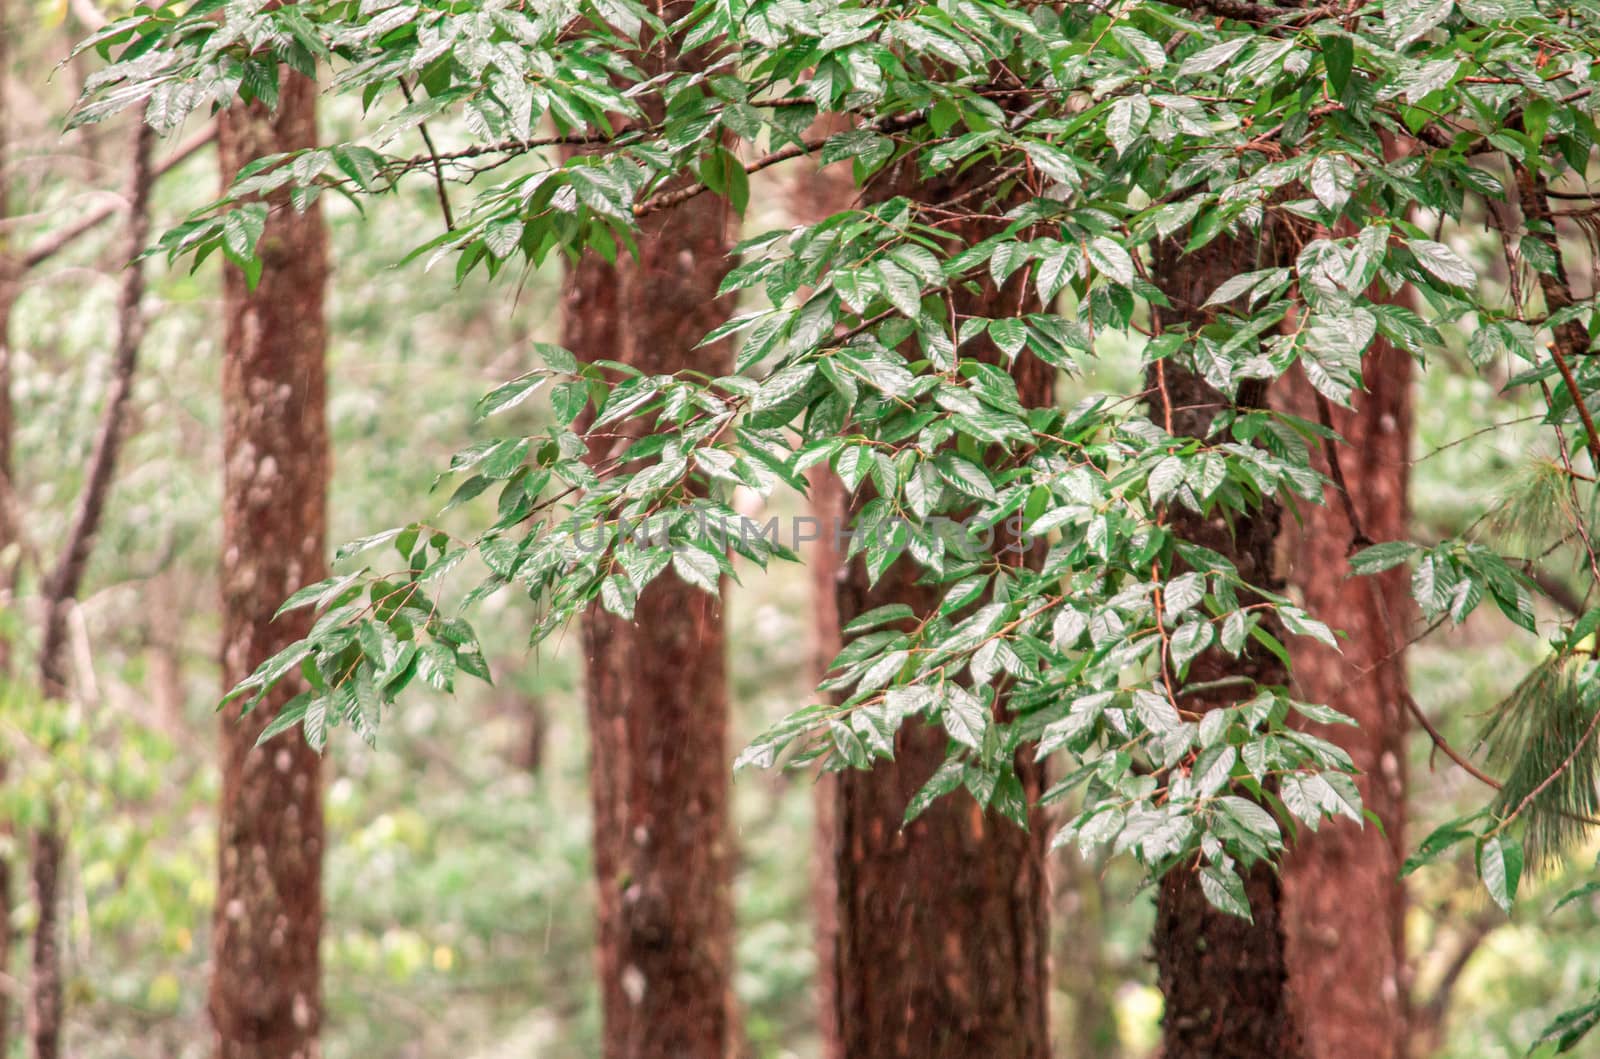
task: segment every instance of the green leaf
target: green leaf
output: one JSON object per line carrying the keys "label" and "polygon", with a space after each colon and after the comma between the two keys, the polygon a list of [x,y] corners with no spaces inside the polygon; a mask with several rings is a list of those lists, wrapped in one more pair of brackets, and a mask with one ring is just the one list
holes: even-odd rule
{"label": "green leaf", "polygon": [[696,547],[684,547],[673,552],[671,562],[674,571],[684,581],[702,589],[713,595],[717,595],[719,591],[720,568],[716,560],[706,552]]}
{"label": "green leaf", "polygon": [[1455,820],[1439,827],[1429,834],[1402,866],[1401,877],[1409,875],[1431,862],[1451,848],[1464,841],[1478,837],[1473,832],[1463,827],[1467,820]]}
{"label": "green leaf", "polygon": [[946,730],[955,741],[972,749],[980,749],[990,722],[989,712],[980,699],[959,685],[952,684],[945,686],[943,706],[940,712],[941,720]]}
{"label": "green leaf", "polygon": [[1354,62],[1354,46],[1350,37],[1340,34],[1329,34],[1318,39],[1322,49],[1325,69],[1335,97],[1343,97],[1349,82]]}
{"label": "green leaf", "polygon": [[1442,244],[1423,239],[1412,239],[1408,245],[1412,253],[1424,269],[1447,284],[1470,289],[1476,286],[1476,272],[1469,264],[1452,250]]}
{"label": "green leaf", "polygon": [[1120,97],[1112,106],[1107,123],[1107,136],[1119,153],[1124,153],[1147,124],[1151,115],[1151,106],[1147,97],[1141,94]]}
{"label": "green leaf", "polygon": [[1509,839],[1496,835],[1481,842],[1477,851],[1477,864],[1479,876],[1492,899],[1508,915],[1512,910],[1523,865],[1523,855],[1520,845]]}
{"label": "green leaf", "polygon": [[311,693],[302,693],[289,700],[263,729],[255,744],[258,748],[274,737],[300,723],[306,716],[312,701]]}
{"label": "green leaf", "polygon": [[1207,866],[1200,869],[1199,876],[1202,892],[1212,906],[1223,912],[1249,921],[1253,921],[1243,882],[1235,872]]}
{"label": "green leaf", "polygon": [[910,800],[905,811],[903,823],[909,824],[925,812],[935,801],[957,789],[961,784],[966,765],[959,759],[953,758],[944,762]]}
{"label": "green leaf", "polygon": [[1090,263],[1097,269],[1120,284],[1132,284],[1134,277],[1134,267],[1132,259],[1128,253],[1120,244],[1105,236],[1099,236],[1089,241],[1086,250]]}
{"label": "green leaf", "polygon": [[1408,561],[1421,550],[1420,546],[1406,541],[1393,541],[1372,545],[1351,557],[1350,564],[1352,572],[1357,575],[1368,576],[1379,573]]}

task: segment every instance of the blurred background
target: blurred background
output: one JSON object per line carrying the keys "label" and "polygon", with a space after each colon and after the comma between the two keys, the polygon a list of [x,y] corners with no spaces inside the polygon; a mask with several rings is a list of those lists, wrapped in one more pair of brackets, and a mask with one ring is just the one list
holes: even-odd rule
{"label": "blurred background", "polygon": [[[81,1058],[202,1056],[208,1052],[204,999],[214,878],[217,704],[220,282],[216,264],[151,267],[146,340],[134,388],[134,428],[73,630],[72,658],[84,702],[42,710],[25,688],[8,689],[0,716],[0,742],[10,763],[0,808],[26,824],[54,799],[71,833],[66,868],[67,1053]],[[327,1057],[587,1055],[597,1051],[586,757],[575,633],[535,656],[525,648],[520,600],[492,599],[478,622],[498,685],[463,682],[454,698],[417,693],[385,723],[376,751],[340,732],[329,750],[325,1046]],[[559,275],[551,269],[487,285],[480,273],[456,287],[448,268],[391,267],[439,223],[432,187],[422,183],[373,205],[371,221],[332,196],[324,200],[332,241],[330,412],[335,462],[330,539],[336,543],[429,514],[443,501],[427,491],[451,453],[472,441],[472,403],[495,384],[531,366],[530,342],[555,340]],[[1413,990],[1433,1054],[1471,1059],[1519,1055],[1541,1028],[1600,978],[1600,918],[1585,902],[1546,915],[1568,880],[1543,878],[1509,923],[1486,901],[1469,865],[1445,863],[1412,877]],[[23,276],[12,319],[17,499],[35,541],[61,538],[97,424],[115,317],[117,223],[86,232]],[[815,1054],[809,886],[812,778],[803,774],[748,772],[735,779],[739,997],[754,1052],[774,1058]],[[75,228],[125,185],[128,138],[125,123],[61,133],[63,115],[95,60],[63,61],[86,21],[63,2],[23,4],[5,46],[10,219],[0,222],[0,258]],[[1056,1054],[1094,1059],[1150,1055],[1161,1007],[1147,955],[1152,899],[1126,864],[1085,863],[1069,852],[1053,858]],[[1474,432],[1527,414],[1472,365],[1460,343],[1421,377],[1413,481],[1414,538],[1428,542],[1477,519],[1486,487],[1512,490],[1528,471],[1516,431]],[[729,627],[734,726],[729,763],[743,741],[810,697],[813,649],[807,572],[780,565],[732,590]],[[1435,633],[1410,653],[1415,696],[1456,745],[1470,745],[1482,716],[1537,659],[1537,644],[1486,607],[1460,628]],[[1413,740],[1412,840],[1482,802],[1484,791]],[[216,193],[215,153],[203,148],[165,174],[157,185],[154,230],[163,231]],[[1064,384],[1063,399],[1105,386],[1134,389],[1134,360],[1109,341],[1093,374]],[[31,644],[38,624],[23,603],[0,614],[8,635]],[[345,100],[325,101],[324,137],[338,138],[355,125]],[[1459,233],[1451,240],[1493,284],[1500,263]],[[20,892],[15,927],[24,937],[37,913]],[[799,512],[795,496],[767,515]]]}

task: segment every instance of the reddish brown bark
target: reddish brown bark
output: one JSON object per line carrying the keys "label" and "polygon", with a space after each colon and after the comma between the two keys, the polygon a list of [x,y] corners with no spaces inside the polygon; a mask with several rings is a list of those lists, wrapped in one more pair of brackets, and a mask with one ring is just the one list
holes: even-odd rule
{"label": "reddish brown bark", "polygon": [[[277,606],[298,587],[325,577],[325,515],[329,460],[325,407],[325,328],[326,236],[318,210],[299,214],[277,200],[259,247],[264,266],[258,288],[251,292],[237,267],[224,267],[224,479],[221,583],[223,596],[222,682],[230,689],[265,659],[307,632],[310,614],[300,610],[273,621]],[[301,685],[298,677],[283,682],[243,719],[230,707],[221,721],[222,790],[219,811],[219,881],[215,912],[209,1007],[219,1059],[310,1059],[320,1054],[318,1037],[322,1015],[318,946],[323,914],[321,867],[324,849],[321,760],[293,730],[257,749],[259,732]],[[316,144],[315,85],[285,70],[278,111],[270,116],[262,106],[236,104],[220,115],[219,154],[225,183],[244,164],[263,155]]]}
{"label": "reddish brown bark", "polygon": [[[1158,891],[1155,947],[1159,984],[1164,996],[1163,1059],[1295,1059],[1303,1053],[1288,1001],[1285,946],[1279,878],[1270,866],[1258,865],[1244,878],[1253,922],[1219,912],[1205,899],[1195,873],[1180,865],[1162,878]],[[1282,585],[1273,563],[1280,512],[1270,499],[1252,513],[1226,521],[1219,515],[1203,517],[1174,504],[1169,523],[1177,536],[1209,547],[1233,560],[1245,582],[1273,590]],[[1256,267],[1260,248],[1254,240],[1222,238],[1182,258],[1168,247],[1157,262],[1160,284],[1174,304],[1176,319],[1197,329],[1207,321],[1204,301],[1225,278]],[[1229,401],[1200,377],[1169,361],[1152,368],[1153,416],[1178,436],[1205,437],[1215,416]],[[1214,647],[1192,661],[1188,681],[1197,684],[1245,674],[1261,684],[1284,684],[1288,675],[1280,661],[1252,641],[1237,661]],[[1184,696],[1184,706],[1203,711],[1236,703],[1237,689],[1221,688]],[[1265,396],[1259,384],[1245,383],[1233,404],[1259,408]]]}
{"label": "reddish brown bark", "polygon": [[[722,611],[718,600],[667,572],[640,594],[632,624],[593,606],[583,617],[598,906],[597,952],[604,1020],[601,1046],[607,1059],[721,1059],[736,1049],[738,1035],[732,987],[732,905],[726,732],[728,707]],[[695,349],[701,338],[726,317],[732,305],[716,296],[734,233],[725,202],[704,195],[642,222],[636,260],[622,259],[615,268],[588,257],[569,274],[564,301],[564,343],[583,360],[612,359],[654,374],[691,368],[716,375],[732,371],[728,343]],[[591,440],[592,457],[602,460],[626,443],[608,438]]]}
{"label": "reddish brown bark", "polygon": [[[944,761],[947,739],[941,730],[912,722],[900,732],[894,762],[876,762],[870,771],[847,771],[837,776],[837,874],[839,897],[837,1016],[846,1055],[906,1059],[955,1059],[976,1056],[1048,1056],[1046,884],[1042,851],[1043,820],[1035,813],[1030,832],[980,808],[962,792],[944,798],[903,829],[900,824],[910,798]],[[901,560],[869,589],[861,563],[852,563],[838,592],[840,616],[844,621],[875,607],[898,601],[926,614],[936,607],[940,595],[914,583],[917,567]],[[1018,770],[1031,799],[1038,796],[1037,771],[1019,757]]]}
{"label": "reddish brown bark", "polygon": [[[948,739],[940,729],[912,722],[900,730],[893,762],[876,762],[870,771],[849,770],[837,776],[836,867],[838,892],[837,1019],[844,1055],[892,1059],[954,1059],[974,1056],[1041,1057],[1049,1055],[1048,1020],[1048,886],[1043,865],[1043,815],[1033,812],[1029,831],[979,807],[962,792],[940,800],[910,825],[901,827],[907,802],[944,760]],[[942,591],[914,583],[921,568],[902,558],[872,587],[862,562],[850,563],[837,585],[837,618],[842,622],[887,603],[905,603],[921,615],[935,610]],[[1006,316],[1024,304],[1023,285],[1015,281],[1001,291],[961,292],[955,300],[959,313]],[[985,176],[979,172],[947,181],[919,182],[902,173],[873,195],[906,191],[931,203],[946,201]],[[1052,400],[1055,372],[1025,353],[1014,370],[1023,404],[1044,405]],[[1039,794],[1040,770],[1024,755],[1015,764],[1030,802]],[[966,239],[981,238],[986,232],[964,231]],[[867,499],[858,494],[851,514]]]}
{"label": "reddish brown bark", "polygon": [[[1331,424],[1347,442],[1338,447],[1340,469],[1360,526],[1354,528],[1332,484],[1322,505],[1302,505],[1302,523],[1284,520],[1288,579],[1313,615],[1348,634],[1340,653],[1302,637],[1294,641],[1294,693],[1303,700],[1329,704],[1355,719],[1360,726],[1307,726],[1348,750],[1361,773],[1356,779],[1366,808],[1377,814],[1384,829],[1335,819],[1300,837],[1285,864],[1284,885],[1291,997],[1310,1059],[1404,1059],[1408,1016],[1404,929],[1405,891],[1399,874],[1405,855],[1405,625],[1411,611],[1406,571],[1399,567],[1373,579],[1350,578],[1347,558],[1359,532],[1372,541],[1404,540],[1408,531],[1407,481],[1412,415],[1410,354],[1381,339],[1370,348],[1362,365],[1365,390],[1354,397],[1354,409],[1330,408]],[[1297,371],[1281,384],[1274,400],[1285,410],[1313,421],[1319,418],[1317,394]],[[1326,457],[1318,452],[1317,469],[1329,473]]]}

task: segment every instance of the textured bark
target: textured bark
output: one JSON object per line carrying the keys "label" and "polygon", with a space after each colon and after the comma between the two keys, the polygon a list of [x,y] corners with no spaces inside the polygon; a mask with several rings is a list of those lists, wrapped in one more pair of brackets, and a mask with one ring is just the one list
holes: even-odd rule
{"label": "textured bark", "polygon": [[[598,891],[597,953],[604,1018],[601,1047],[607,1059],[719,1059],[737,1050],[739,1040],[732,985],[732,905],[726,732],[728,708],[722,611],[718,600],[666,573],[639,595],[632,624],[592,606],[582,621],[591,752],[595,871]],[[638,235],[638,257],[612,267],[589,256],[570,273],[565,290],[563,343],[583,360],[613,359],[655,374],[690,368],[717,375],[732,371],[732,350],[726,342],[694,348],[732,309],[728,299],[716,297],[735,232],[724,201],[704,196],[646,218]],[[609,436],[591,440],[592,458],[605,459],[627,443]],[[659,71],[662,57],[653,53],[644,64]]]}
{"label": "textured bark", "polygon": [[[1036,811],[1027,832],[996,814],[985,814],[962,792],[941,799],[910,825],[901,827],[906,804],[943,761],[948,739],[940,729],[913,722],[900,730],[893,762],[876,762],[870,771],[849,770],[837,776],[836,865],[838,891],[837,1021],[845,1055],[884,1059],[954,1059],[981,1055],[1031,1059],[1048,1055],[1048,889],[1043,860],[1044,821]],[[871,587],[863,563],[851,563],[837,584],[837,617],[842,623],[883,604],[905,603],[920,615],[936,609],[941,590],[914,584],[921,568],[902,558]],[[987,175],[980,172],[946,181],[919,183],[903,172],[872,191],[874,197],[905,191],[932,203],[945,202]],[[995,317],[1015,313],[1027,295],[1016,277],[1004,290],[963,291],[956,299],[958,312]],[[1023,404],[1044,404],[1053,400],[1054,371],[1025,354],[1014,369]],[[1031,802],[1039,793],[1041,770],[1024,754],[1015,765]],[[857,494],[851,514],[868,498]],[[968,240],[989,233],[964,230]]]}
{"label": "textured bark", "polygon": [[[1268,865],[1257,865],[1244,879],[1253,922],[1219,912],[1205,899],[1196,874],[1182,865],[1169,872],[1159,884],[1155,946],[1159,984],[1164,995],[1163,1059],[1294,1059],[1303,1053],[1288,1001],[1286,956],[1279,877]],[[1274,590],[1282,585],[1273,563],[1281,512],[1270,500],[1251,513],[1228,522],[1219,515],[1207,519],[1176,505],[1170,510],[1170,526],[1179,537],[1207,546],[1233,560],[1245,582]],[[1263,246],[1254,240],[1221,238],[1182,258],[1167,246],[1157,262],[1160,285],[1174,303],[1177,319],[1198,328],[1208,320],[1203,302],[1225,278],[1256,267]],[[1213,418],[1229,401],[1200,377],[1169,361],[1152,366],[1153,416],[1159,424],[1169,417],[1173,434],[1203,438]],[[1244,674],[1263,684],[1283,684],[1288,676],[1280,661],[1252,641],[1237,661],[1214,647],[1191,662],[1189,681],[1198,684]],[[1184,696],[1185,706],[1202,711],[1234,705],[1238,694],[1222,688]],[[1259,408],[1265,395],[1260,384],[1245,383],[1235,404]]]}
{"label": "textured bark", "polygon": [[[837,776],[838,1021],[846,1055],[893,1059],[949,1059],[989,1055],[1031,1059],[1048,1055],[1046,898],[1048,890],[1042,853],[1043,822],[1037,813],[1027,833],[996,814],[986,814],[961,792],[942,799],[910,825],[900,827],[907,803],[944,760],[947,738],[941,730],[913,722],[901,730],[894,762],[876,762],[870,771],[847,771]],[[942,593],[913,583],[919,569],[901,560],[869,589],[862,563],[851,563],[837,593],[842,621],[891,602],[905,603],[921,614],[934,610]],[[1037,769],[1019,756],[1017,769],[1031,800],[1039,795]]]}
{"label": "textured bark", "polygon": [[[250,292],[239,269],[224,267],[225,340],[223,370],[224,437],[222,682],[231,688],[266,658],[307,632],[311,615],[302,609],[273,620],[276,607],[295,589],[325,576],[325,531],[329,456],[325,409],[325,326],[326,236],[318,210],[298,214],[276,199],[260,248],[264,266],[258,288]],[[227,709],[221,723],[222,784],[219,835],[219,871],[209,1003],[218,1059],[308,1059],[320,1055],[318,1036],[322,1014],[318,947],[323,915],[321,868],[324,849],[321,760],[293,730],[257,749],[259,732],[301,686],[298,677],[285,680],[249,715]],[[311,146],[316,143],[315,86],[302,76],[285,71],[278,112],[236,103],[220,116],[219,153],[225,182],[244,164],[261,155]]]}
{"label": "textured bark", "polygon": [[[1405,539],[1408,531],[1407,481],[1412,415],[1410,354],[1381,339],[1373,344],[1363,363],[1364,392],[1356,394],[1354,409],[1331,408],[1331,424],[1348,443],[1338,446],[1339,465],[1361,526],[1354,527],[1332,485],[1322,505],[1302,505],[1302,523],[1284,520],[1288,578],[1314,616],[1347,633],[1340,653],[1302,637],[1293,641],[1295,695],[1306,701],[1330,704],[1358,721],[1359,727],[1306,725],[1348,750],[1361,773],[1356,780],[1366,807],[1378,815],[1384,830],[1343,820],[1326,821],[1317,833],[1303,833],[1284,865],[1284,887],[1291,998],[1310,1059],[1404,1059],[1408,1018],[1404,929],[1405,891],[1399,874],[1405,855],[1405,667],[1403,649],[1411,608],[1406,571],[1400,567],[1373,578],[1350,578],[1347,559],[1360,532],[1370,541]],[[1314,421],[1319,415],[1315,391],[1298,371],[1281,384],[1274,401],[1289,412]],[[1328,474],[1326,458],[1318,454],[1318,469]]]}

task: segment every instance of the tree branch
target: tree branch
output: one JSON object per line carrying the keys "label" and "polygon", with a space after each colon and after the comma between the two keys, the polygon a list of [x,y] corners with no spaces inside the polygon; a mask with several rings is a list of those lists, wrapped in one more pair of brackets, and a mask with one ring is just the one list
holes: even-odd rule
{"label": "tree branch", "polygon": [[151,162],[156,133],[142,119],[134,130],[133,167],[128,203],[129,212],[125,240],[125,269],[117,305],[115,346],[104,406],[83,486],[58,561],[43,585],[46,610],[45,631],[39,657],[41,678],[47,694],[62,695],[66,682],[65,648],[70,605],[79,593],[96,534],[101,523],[124,436],[133,378],[144,330],[142,303],[145,287],[143,264],[140,259],[148,239],[150,193],[156,175]]}
{"label": "tree branch", "polygon": [[[428,153],[435,179],[436,192],[447,231],[453,231],[455,227],[452,210],[447,192],[441,161],[431,134],[425,121],[418,123],[419,132]],[[408,105],[414,103],[412,90],[402,76],[398,81]]]}

